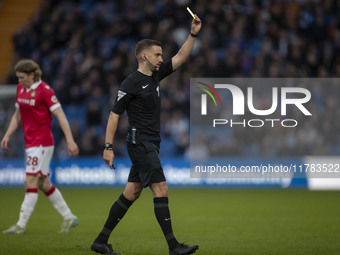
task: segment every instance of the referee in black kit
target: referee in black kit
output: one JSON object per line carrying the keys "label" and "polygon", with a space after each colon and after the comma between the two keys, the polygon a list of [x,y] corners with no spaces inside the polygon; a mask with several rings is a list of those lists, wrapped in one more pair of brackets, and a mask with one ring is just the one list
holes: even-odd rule
{"label": "referee in black kit", "polygon": [[124,191],[112,206],[105,224],[103,228],[98,236],[91,245],[91,249],[96,252],[103,254],[120,254],[113,251],[112,246],[108,242],[109,236],[115,227],[123,217],[131,205],[140,195],[144,187],[149,186],[153,193],[154,199],[154,208],[155,214],[169,247],[169,255],[190,254],[194,253],[198,249],[198,245],[188,245],[178,242],[175,237],[172,230],[170,214],[168,203],[168,188],[159,157],[160,133],[160,103],[159,82],[173,72],[185,62],[191,53],[194,43],[202,24],[200,19],[195,15],[191,25],[191,31],[186,41],[175,56],[164,63],[162,57],[162,48],[160,42],[148,39],[142,40],[137,43],[135,51],[136,57],[138,61],[138,69],[124,80],[120,86],[115,104],[108,120],[103,157],[105,162],[113,169],[114,154],[112,145],[117,127],[119,117],[126,109],[128,116],[130,128],[126,139],[129,156],[132,162],[127,184]]}

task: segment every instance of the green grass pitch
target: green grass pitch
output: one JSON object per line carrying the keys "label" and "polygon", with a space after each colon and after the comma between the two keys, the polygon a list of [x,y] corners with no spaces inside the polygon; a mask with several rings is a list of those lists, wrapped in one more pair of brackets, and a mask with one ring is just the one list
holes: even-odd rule
{"label": "green grass pitch", "polygon": [[[238,255],[306,254],[310,255],[315,254],[325,255],[340,254],[340,192],[330,191],[287,190],[263,189],[183,189],[170,188],[169,197],[174,233],[179,241],[191,244],[198,243],[200,247],[196,254],[217,255],[231,254]],[[74,214],[78,216],[80,225],[67,234],[58,234],[62,220],[45,196],[40,191],[38,203],[28,224],[26,235],[8,235],[0,234],[0,254],[48,255],[71,255],[94,254],[90,249],[90,245],[104,224],[111,205],[121,193],[123,189],[95,188],[61,188],[62,193]],[[150,190],[144,190],[141,196],[130,209],[111,236],[110,241],[115,249],[125,255],[155,255],[168,254],[167,246],[153,212],[153,202]],[[24,194],[24,189],[1,188],[0,193],[0,230],[4,230],[17,221],[20,207]]]}

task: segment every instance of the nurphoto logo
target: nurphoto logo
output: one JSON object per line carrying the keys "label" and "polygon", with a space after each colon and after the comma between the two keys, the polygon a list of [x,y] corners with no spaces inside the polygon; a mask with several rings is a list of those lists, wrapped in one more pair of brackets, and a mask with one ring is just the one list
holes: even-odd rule
{"label": "nurphoto logo", "polygon": [[[276,124],[280,123],[282,127],[296,127],[298,124],[298,120],[290,118],[286,118],[288,108],[296,107],[304,116],[312,116],[312,113],[307,109],[306,104],[311,100],[311,93],[307,88],[293,87],[271,87],[267,86],[266,90],[271,92],[271,106],[266,109],[257,109],[255,106],[256,102],[254,92],[254,88],[251,86],[247,86],[244,93],[238,85],[223,83],[215,83],[213,86],[202,82],[197,82],[195,83],[204,86],[207,88],[197,87],[203,92],[201,95],[201,116],[209,115],[208,99],[207,95],[209,95],[215,106],[218,106],[217,99],[219,102],[221,107],[223,107],[222,99],[220,95],[227,94],[231,95],[232,99],[232,116],[245,116],[247,111],[256,116],[265,116],[266,118],[237,119],[217,118],[212,118],[212,126],[215,127],[218,125],[228,125],[231,127],[238,125],[245,127],[257,128],[262,127],[267,124],[274,128]],[[278,110],[281,118],[269,118],[272,114],[277,113]]]}

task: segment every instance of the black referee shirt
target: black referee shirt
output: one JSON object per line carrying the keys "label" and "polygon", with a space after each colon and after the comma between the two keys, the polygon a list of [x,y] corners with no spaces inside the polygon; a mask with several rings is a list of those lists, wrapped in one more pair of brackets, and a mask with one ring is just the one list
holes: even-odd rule
{"label": "black referee shirt", "polygon": [[118,94],[112,111],[120,116],[125,110],[127,111],[130,127],[136,127],[137,132],[152,136],[160,136],[160,103],[159,82],[164,78],[173,72],[171,59],[160,66],[159,71],[155,71],[151,76],[149,76],[137,70],[126,78],[119,87]]}

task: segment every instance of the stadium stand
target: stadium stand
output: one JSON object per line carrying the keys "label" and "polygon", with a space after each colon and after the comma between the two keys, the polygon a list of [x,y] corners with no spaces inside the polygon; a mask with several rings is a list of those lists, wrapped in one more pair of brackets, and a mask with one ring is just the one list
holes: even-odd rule
{"label": "stadium stand", "polygon": [[10,1],[0,1],[0,26],[1,42],[0,53],[1,57],[0,62],[0,82],[5,77],[10,69],[10,63],[12,62],[13,54],[13,47],[12,38],[18,28],[22,25],[26,23],[40,4],[41,0],[28,0],[24,1],[16,0],[12,0]]}
{"label": "stadium stand", "polygon": [[[51,0],[43,2],[25,26],[16,33],[13,39],[15,51],[13,63],[22,58],[32,58],[40,64],[43,70],[43,77],[54,89],[58,97],[64,106],[80,147],[81,155],[100,155],[104,137],[107,118],[120,82],[137,67],[134,55],[134,47],[137,41],[143,38],[152,38],[163,42],[165,60],[174,54],[188,34],[190,20],[185,9],[187,2],[178,0],[138,1]],[[189,140],[189,101],[190,77],[309,77],[313,78],[340,77],[340,8],[338,1],[256,1],[210,1],[198,0],[192,2],[191,7],[200,17],[204,23],[198,42],[188,63],[163,82],[162,97],[162,130],[164,154],[171,156],[183,155],[187,151]],[[248,135],[235,129],[229,135],[232,139],[226,144],[214,144],[216,153],[220,150],[229,150],[232,156],[274,156],[331,155],[340,153],[340,106],[337,98],[340,94],[340,86],[336,84],[313,87],[311,105],[317,109],[317,116],[293,131],[275,129],[255,131],[247,131]],[[122,116],[117,133],[115,148],[118,155],[126,155],[124,141],[127,125],[126,116]],[[66,155],[65,142],[57,133],[57,158]],[[8,84],[16,84],[14,73],[10,73],[4,83]],[[17,154],[8,152],[7,156]],[[3,124],[0,133],[3,133]]]}

